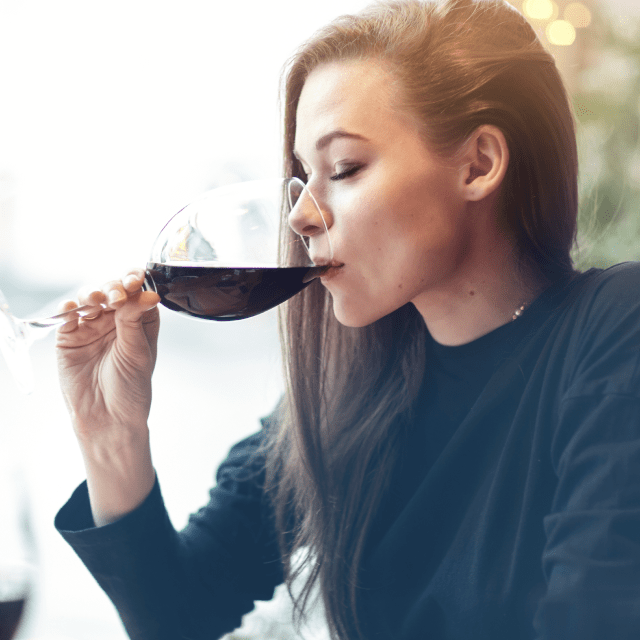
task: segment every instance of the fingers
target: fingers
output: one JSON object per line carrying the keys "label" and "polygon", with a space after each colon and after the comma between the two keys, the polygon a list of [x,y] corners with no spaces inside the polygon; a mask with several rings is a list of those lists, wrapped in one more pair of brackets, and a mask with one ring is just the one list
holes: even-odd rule
{"label": "fingers", "polygon": [[[153,362],[155,357],[159,327],[159,313],[156,305],[160,302],[160,296],[153,291],[142,291],[141,288],[145,274],[142,270],[140,273],[130,273],[122,280],[123,292],[127,296],[126,303],[116,301],[117,309],[115,318],[119,339],[131,353],[138,351],[144,342],[151,351]],[[116,290],[120,293],[120,287],[116,284]]]}
{"label": "fingers", "polygon": [[[143,292],[142,287],[145,277],[145,269],[134,268],[129,271],[120,279],[111,280],[98,287],[94,286],[84,286],[78,292],[78,304],[97,306],[96,312],[83,316],[80,323],[95,321],[104,314],[123,309],[123,317],[130,321],[136,321],[146,312],[154,308],[160,300],[159,296],[151,291]],[[60,312],[69,310],[79,305],[71,301],[66,301],[60,308]],[[78,325],[78,320],[64,324],[65,332],[73,331]],[[107,308],[100,308],[100,304]]]}
{"label": "fingers", "polygon": [[117,318],[130,322],[136,322],[142,318],[148,312],[153,311],[161,299],[155,292],[149,291],[140,291],[129,296],[125,303],[121,304],[117,309]]}
{"label": "fingers", "polygon": [[[121,279],[120,284],[116,283],[117,296],[118,298],[114,303],[109,303],[117,308],[124,305],[123,296],[127,295],[126,302],[136,303],[128,305],[123,316],[129,316],[129,319],[139,319],[142,315],[151,310],[159,303],[160,298],[154,291],[141,291],[146,275],[145,269],[132,269]],[[110,295],[114,295],[112,289]]]}
{"label": "fingers", "polygon": [[[68,320],[65,324],[58,326],[57,331],[60,333],[68,333],[74,331],[77,327],[79,318]],[[71,300],[66,300],[59,304],[57,308],[57,313],[63,313],[71,310],[78,307],[75,301]]]}
{"label": "fingers", "polygon": [[78,300],[81,305],[107,305],[109,310],[119,309],[129,301],[136,298],[141,291],[142,284],[145,277],[145,272],[141,269],[132,269],[120,279],[116,279],[106,282],[101,287],[92,286],[86,286],[80,289],[78,293]]}
{"label": "fingers", "polygon": [[78,297],[79,305],[92,305],[97,306],[106,302],[106,297],[102,291],[94,287],[84,286],[78,292]]}
{"label": "fingers", "polygon": [[98,344],[98,340],[108,335],[115,329],[112,338],[125,345],[129,353],[135,353],[150,348],[154,361],[159,327],[159,313],[156,305],[160,302],[160,296],[152,291],[141,291],[145,275],[144,269],[133,269],[118,280],[112,280],[98,287],[84,287],[78,293],[78,303],[68,300],[59,306],[60,312],[69,311],[80,305],[90,305],[96,307],[96,312],[73,319],[58,328],[58,346],[63,347],[85,346],[91,344]]}
{"label": "fingers", "polygon": [[146,274],[144,269],[131,269],[122,279],[123,285],[125,289],[130,292],[136,291],[141,288],[145,278]]}
{"label": "fingers", "polygon": [[102,292],[105,296],[105,301],[111,308],[115,309],[119,308],[130,300],[137,300],[137,296],[141,291],[145,276],[145,271],[142,269],[132,269],[120,279],[107,282],[102,288]]}

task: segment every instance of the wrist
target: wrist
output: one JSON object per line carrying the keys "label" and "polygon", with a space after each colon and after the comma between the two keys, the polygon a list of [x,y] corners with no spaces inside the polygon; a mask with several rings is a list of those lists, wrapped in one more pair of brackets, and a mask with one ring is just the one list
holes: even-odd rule
{"label": "wrist", "polygon": [[80,446],[86,472],[88,489],[92,512],[96,526],[101,526],[111,523],[137,508],[144,501],[151,491],[155,482],[155,472],[152,462],[147,428],[145,424],[144,433],[123,431],[113,438],[103,438],[80,439]]}
{"label": "wrist", "polygon": [[150,448],[149,435],[149,429],[146,423],[121,425],[112,424],[106,425],[86,425],[74,420],[73,427],[83,458],[88,459],[97,464],[107,467],[121,464],[126,465],[129,459]]}

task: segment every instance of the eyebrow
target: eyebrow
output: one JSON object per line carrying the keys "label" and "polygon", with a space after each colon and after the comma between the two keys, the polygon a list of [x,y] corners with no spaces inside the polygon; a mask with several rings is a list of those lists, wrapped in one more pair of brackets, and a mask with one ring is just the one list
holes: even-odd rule
{"label": "eyebrow", "polygon": [[[318,139],[315,145],[316,151],[320,151],[331,143],[334,139],[345,138],[367,141],[367,138],[358,134],[348,132],[342,129],[338,129],[330,132],[324,135]],[[296,158],[300,159],[298,152],[294,148],[293,153]]]}

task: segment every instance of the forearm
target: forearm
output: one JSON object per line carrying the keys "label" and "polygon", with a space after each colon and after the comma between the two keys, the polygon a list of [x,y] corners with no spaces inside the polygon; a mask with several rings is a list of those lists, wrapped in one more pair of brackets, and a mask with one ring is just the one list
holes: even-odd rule
{"label": "forearm", "polygon": [[117,438],[89,439],[79,439],[80,448],[85,466],[91,510],[95,526],[99,527],[114,522],[137,508],[151,492],[155,482],[155,471],[152,464],[148,429],[146,425],[142,428],[121,432]]}

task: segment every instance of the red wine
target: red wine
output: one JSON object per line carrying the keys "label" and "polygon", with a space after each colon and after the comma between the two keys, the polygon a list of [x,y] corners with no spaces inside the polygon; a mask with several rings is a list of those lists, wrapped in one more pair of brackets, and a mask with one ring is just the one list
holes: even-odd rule
{"label": "red wine", "polygon": [[25,602],[24,598],[19,600],[9,601],[0,601],[0,640],[10,640],[16,632],[23,610]]}
{"label": "red wine", "polygon": [[157,292],[163,305],[169,309],[203,319],[224,321],[248,318],[273,308],[293,296],[307,286],[312,279],[324,271],[325,267],[249,268],[229,268],[206,266],[148,263],[145,282],[146,288]]}

